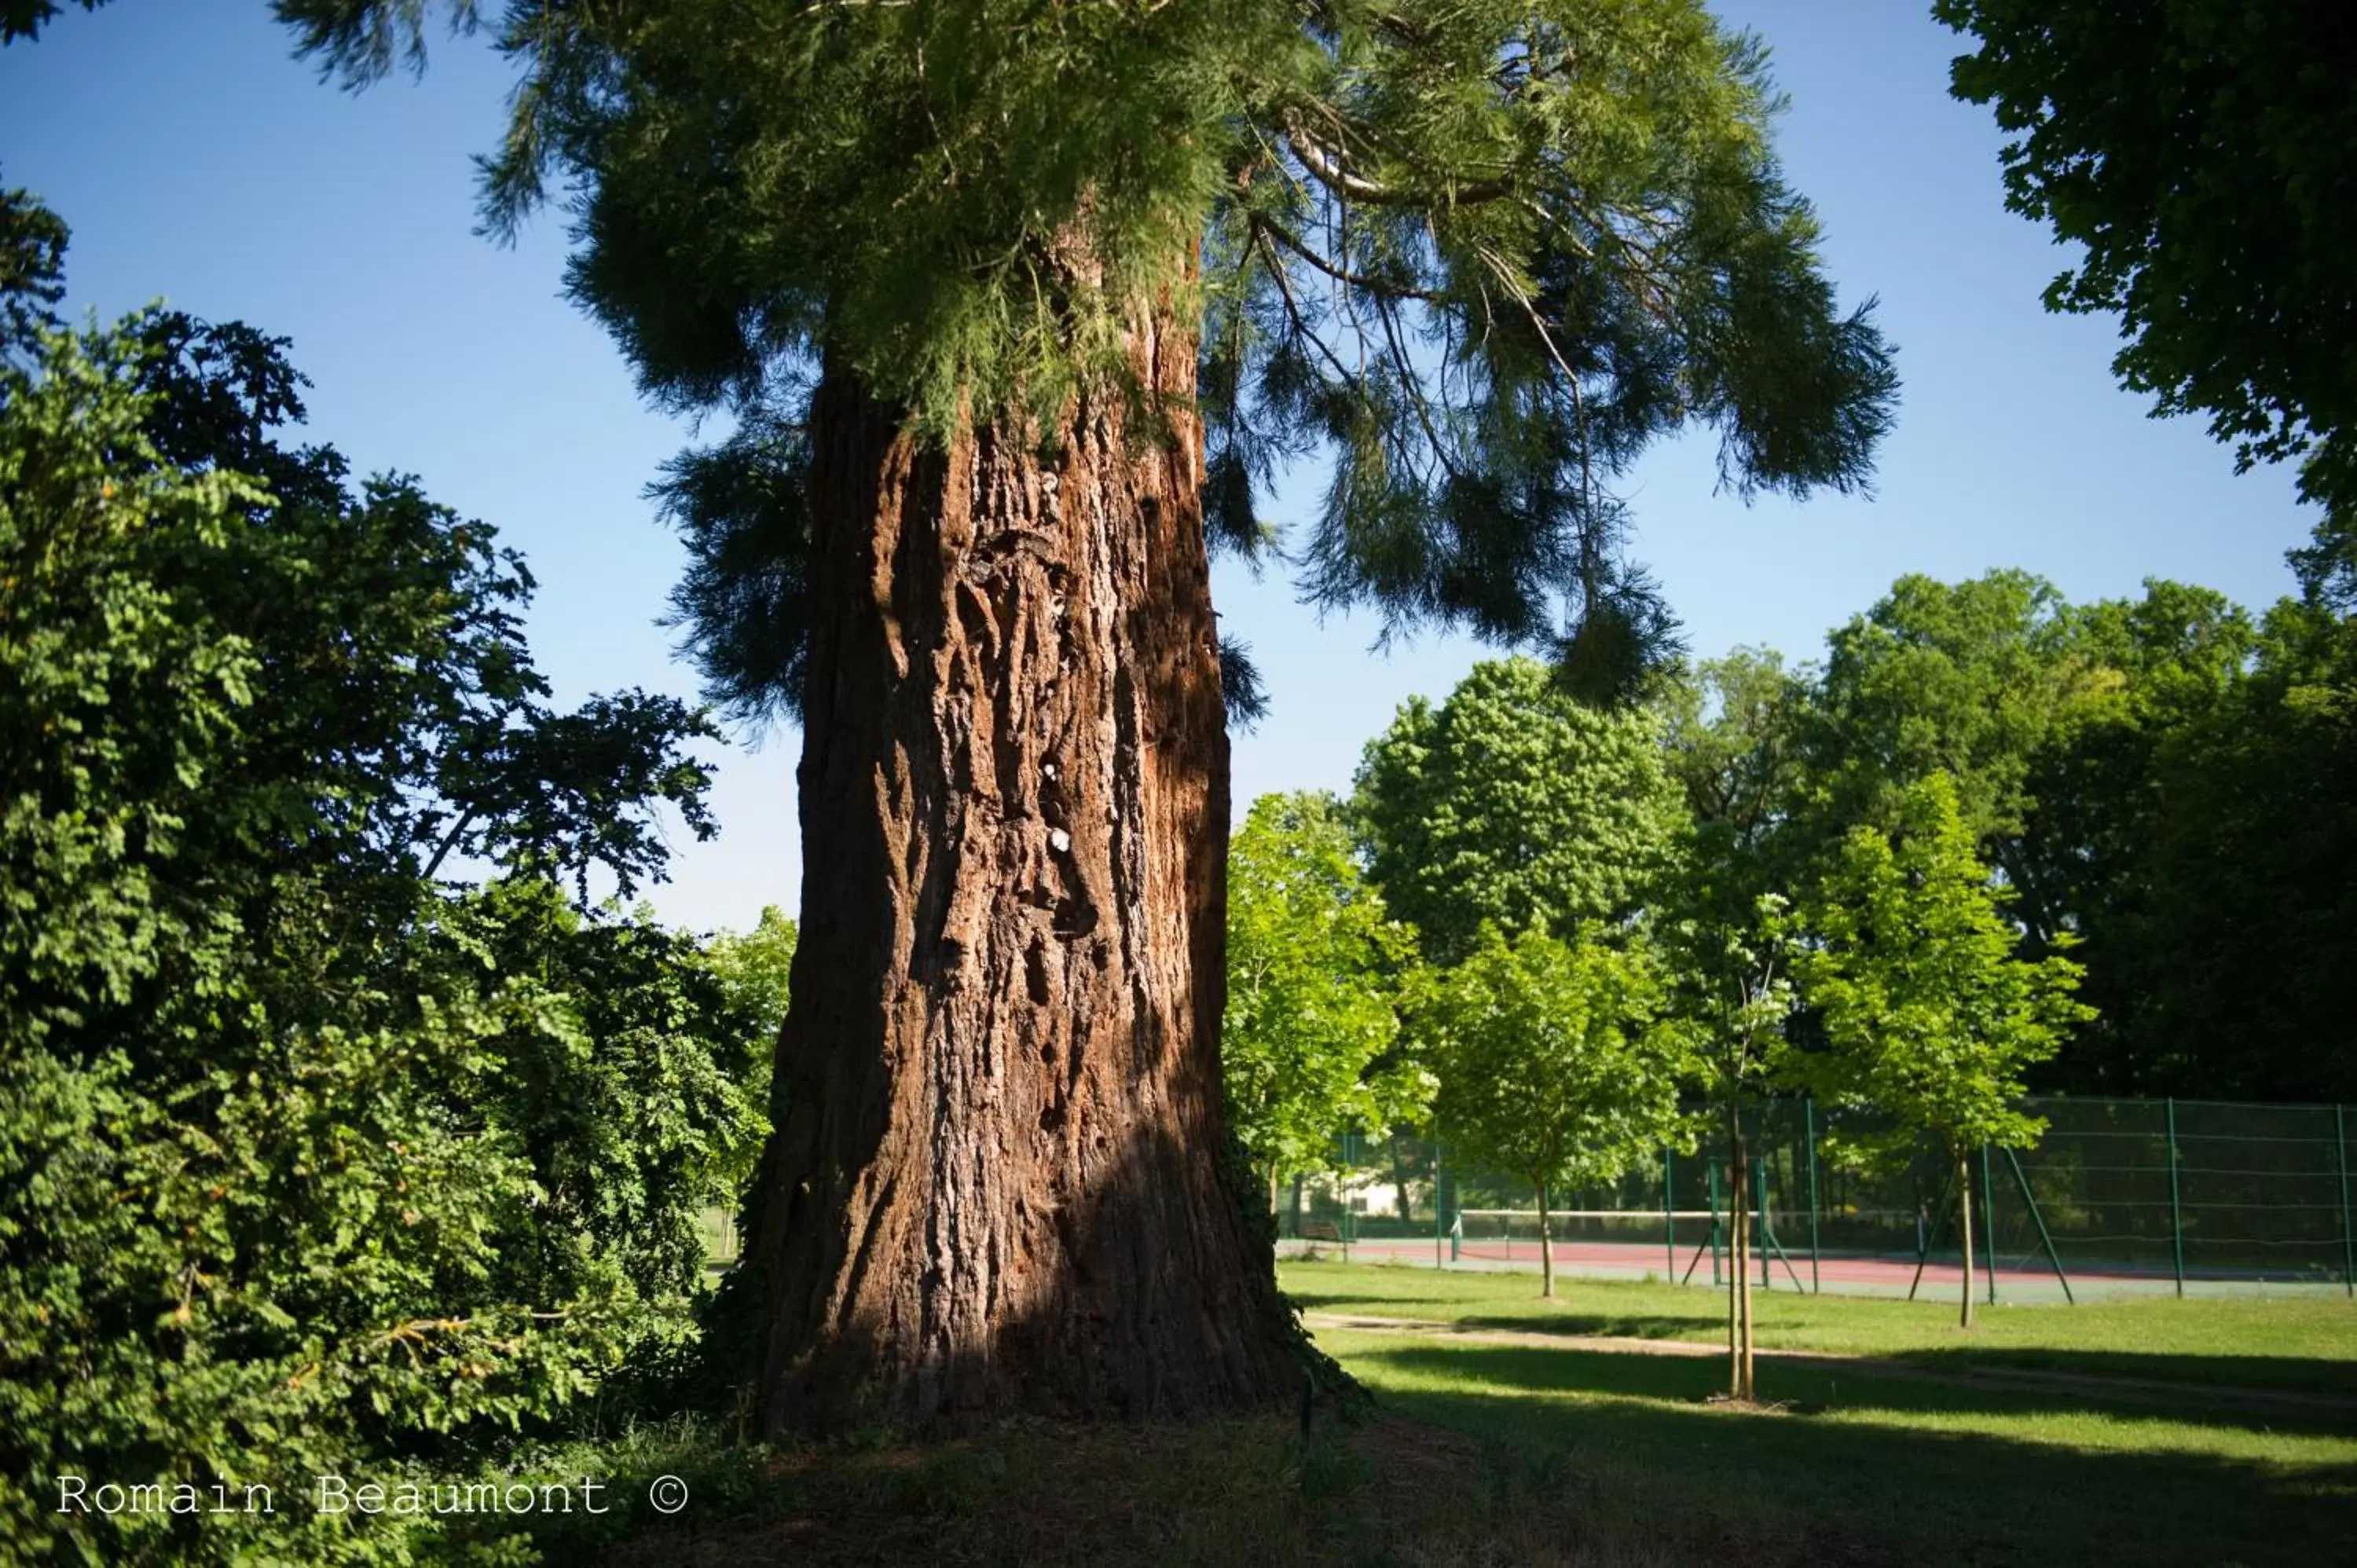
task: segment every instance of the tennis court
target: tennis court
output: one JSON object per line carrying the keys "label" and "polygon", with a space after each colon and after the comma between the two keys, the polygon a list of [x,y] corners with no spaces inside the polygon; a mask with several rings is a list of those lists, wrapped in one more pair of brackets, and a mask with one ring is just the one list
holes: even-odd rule
{"label": "tennis court", "polygon": [[[1804,1251],[1800,1256],[1770,1256],[1766,1277],[1754,1271],[1754,1288],[1869,1295],[1954,1298],[1960,1286],[1960,1258],[1926,1259],[1920,1276],[1914,1257],[1822,1252],[1813,1259]],[[1708,1243],[1681,1246],[1674,1257],[1662,1244],[1573,1240],[1552,1242],[1554,1268],[1561,1275],[1609,1279],[1663,1279],[1703,1287],[1723,1287],[1729,1262],[1722,1250],[1715,1271]],[[1394,1238],[1355,1240],[1347,1248],[1349,1261],[1481,1271],[1540,1272],[1539,1243],[1534,1239],[1498,1238],[1460,1241],[1452,1259],[1448,1241]],[[2077,1296],[2175,1293],[2173,1273],[2115,1265],[2073,1268],[2068,1277]],[[1997,1299],[2026,1301],[2065,1300],[2061,1279],[2050,1270],[1975,1261],[1975,1287],[1986,1293],[1993,1272]],[[1282,1256],[1342,1258],[1346,1250],[1338,1240],[1288,1239],[1278,1243]],[[2188,1276],[2185,1294],[2250,1294],[2253,1283],[2231,1274],[2213,1279]],[[2342,1294],[2339,1281],[2277,1281],[2269,1288],[2287,1293]]]}
{"label": "tennis court", "polygon": [[[1723,1131],[1706,1133],[1686,1152],[1665,1152],[1614,1183],[1557,1195],[1553,1209],[1555,1265],[1567,1273],[1710,1284],[1724,1280],[1731,1210],[1752,1214],[1766,1288],[1873,1294],[1954,1294],[1961,1266],[1960,1208],[1970,1205],[1975,1277],[1994,1299],[2041,1300],[2167,1291],[2177,1294],[2357,1293],[2357,1114],[2343,1107],[2032,1097],[2021,1108],[2046,1124],[2035,1144],[2018,1150],[1983,1147],[1963,1162],[1932,1148],[1869,1167],[1843,1163],[1824,1151],[1873,1127],[1859,1112],[1824,1113],[1805,1099],[1771,1101],[1747,1108],[1743,1157],[1734,1159]],[[1341,1135],[1329,1165],[1284,1183],[1275,1218],[1288,1254],[1351,1248],[1351,1257],[1472,1269],[1539,1267],[1536,1198],[1530,1183],[1464,1164],[1440,1141],[1401,1131],[1385,1136]]]}

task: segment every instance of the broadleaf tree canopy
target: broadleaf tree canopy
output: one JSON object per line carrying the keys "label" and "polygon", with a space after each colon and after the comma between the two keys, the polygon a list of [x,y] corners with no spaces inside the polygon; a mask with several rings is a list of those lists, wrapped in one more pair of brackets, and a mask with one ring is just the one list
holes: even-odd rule
{"label": "broadleaf tree canopy", "polygon": [[1562,692],[1535,660],[1516,659],[1479,664],[1439,707],[1412,698],[1385,734],[1369,744],[1359,772],[1353,809],[1375,882],[1395,912],[1417,929],[1427,959],[1448,964],[1470,951],[1484,921],[1510,934],[1538,929],[1566,938],[1580,921],[1619,925],[1649,902],[1670,863],[1684,818],[1678,784],[1665,767],[1655,722],[1647,714],[1598,712]]}
{"label": "broadleaf tree canopy", "polygon": [[[266,334],[154,310],[71,334],[54,325],[66,226],[27,193],[0,192],[0,1560],[415,1562],[436,1522],[413,1517],[358,1533],[332,1515],[60,1509],[39,1478],[80,1471],[169,1488],[352,1472],[430,1452],[443,1466],[470,1466],[519,1423],[546,1434],[629,1365],[652,1371],[692,1337],[705,1271],[700,1212],[732,1197],[768,1125],[748,1059],[775,1025],[706,963],[696,941],[642,918],[577,909],[557,879],[630,885],[664,875],[668,810],[705,833],[703,714],[637,691],[553,711],[521,629],[531,579],[489,528],[434,504],[410,481],[351,483],[333,448],[294,442],[304,380]],[[494,881],[469,891],[436,879],[457,848]]]}
{"label": "broadleaf tree canopy", "polygon": [[2120,315],[2125,343],[2113,366],[2126,387],[2154,395],[2158,413],[2207,413],[2212,435],[2235,443],[2240,465],[2302,457],[2301,493],[2328,508],[2315,546],[2293,555],[2309,592],[2357,608],[2357,280],[2347,263],[2357,235],[2347,173],[2357,156],[2357,114],[2347,90],[2357,55],[2343,7],[2317,0],[2251,5],[2233,0],[2174,0],[2167,5],[2054,5],[2049,0],[1934,0],[1934,15],[1979,46],[1953,63],[1953,95],[1993,107],[1999,126],[2015,136],[2003,152],[2008,206],[2084,249],[2080,263],[2056,276],[2043,296],[2050,310]]}
{"label": "broadleaf tree canopy", "polygon": [[1305,793],[1264,796],[1254,803],[1232,846],[1226,928],[1228,983],[1222,1038],[1228,1122],[1259,1172],[1299,1171],[1331,1163],[1339,1133],[1354,1125],[1377,1133],[1421,1115],[1433,1089],[1428,1072],[1397,1049],[1399,1030],[1395,1002],[1399,972],[1413,960],[1414,932],[1387,916],[1381,896],[1361,877],[1338,803],[1330,796]]}
{"label": "broadleaf tree canopy", "polygon": [[1924,1133],[1959,1153],[1984,1143],[2018,1148],[2034,1143],[2044,1123],[2018,1109],[2026,1069],[2053,1055],[2069,1027],[2091,1015],[2074,998],[2082,967],[2059,952],[2034,961],[2016,957],[2017,933],[2000,911],[2007,897],[1976,857],[1953,779],[1936,772],[1905,790],[1896,832],[1855,829],[1808,907],[1804,921],[1815,941],[1799,956],[1803,993],[1822,1019],[1826,1050],[1788,1057],[1800,1075],[1836,1104],[1866,1109],[1886,1121],[1883,1129],[1835,1134],[1863,1155],[1904,1147]]}
{"label": "broadleaf tree canopy", "polygon": [[[1544,1240],[1552,1209],[1567,1186],[1615,1181],[1635,1164],[1686,1136],[1678,1104],[1680,1084],[1691,1070],[1689,1031],[1674,1015],[1664,976],[1654,950],[1642,940],[1611,946],[1591,922],[1559,938],[1539,929],[1510,937],[1485,922],[1462,962],[1419,972],[1411,1020],[1439,1076],[1434,1111],[1438,1137],[1454,1155],[1476,1165],[1521,1176],[1535,1188]],[[1542,1248],[1544,1294],[1553,1295],[1552,1249]]]}

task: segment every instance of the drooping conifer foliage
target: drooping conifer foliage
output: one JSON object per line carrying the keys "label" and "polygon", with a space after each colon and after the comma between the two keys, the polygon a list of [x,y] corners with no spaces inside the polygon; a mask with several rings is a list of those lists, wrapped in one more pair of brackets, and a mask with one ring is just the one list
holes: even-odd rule
{"label": "drooping conifer foliage", "polygon": [[[1393,628],[1444,621],[1502,642],[1566,646],[1598,690],[1617,689],[1671,632],[1665,607],[1619,549],[1626,516],[1612,482],[1650,441],[1696,420],[1718,431],[1724,476],[1739,490],[1857,487],[1893,406],[1892,358],[1865,306],[1842,314],[1818,263],[1815,217],[1782,177],[1768,135],[1777,102],[1761,45],[1722,29],[1693,0],[980,0],[891,5],[844,0],[537,0],[510,6],[494,30],[522,71],[509,139],[486,164],[486,216],[500,231],[559,191],[578,218],[573,290],[618,335],[651,395],[680,408],[729,408],[745,418],[737,437],[683,460],[662,493],[695,551],[680,608],[717,693],[744,712],[791,711],[801,699],[807,397],[822,369],[849,374],[936,433],[993,410],[1048,410],[1090,377],[1128,378],[1120,323],[1133,297],[1180,297],[1201,328],[1200,408],[1208,429],[1205,522],[1217,540],[1251,552],[1268,541],[1267,482],[1288,457],[1322,453],[1335,464],[1318,516],[1294,544],[1318,604],[1375,607]],[[423,59],[432,6],[420,0],[280,0],[305,47],[353,83]]]}

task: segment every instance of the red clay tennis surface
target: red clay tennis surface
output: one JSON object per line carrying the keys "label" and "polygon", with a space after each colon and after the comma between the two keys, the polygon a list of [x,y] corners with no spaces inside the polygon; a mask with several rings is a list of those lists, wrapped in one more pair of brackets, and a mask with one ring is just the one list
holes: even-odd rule
{"label": "red clay tennis surface", "polygon": [[[1822,1253],[1813,1262],[1804,1249],[1788,1258],[1770,1256],[1767,1288],[1878,1295],[1905,1295],[1916,1279],[1918,1264],[1912,1256]],[[1681,1242],[1672,1272],[1670,1251],[1660,1244],[1565,1240],[1553,1243],[1553,1264],[1561,1273],[1599,1277],[1670,1279],[1704,1286],[1715,1282],[1710,1248]],[[2072,1264],[2070,1287],[2080,1294],[2165,1292],[2176,1288],[2172,1273],[2123,1265]],[[1533,1240],[1469,1239],[1459,1243],[1449,1267],[1485,1271],[1538,1271],[1538,1243]],[[1351,1261],[1433,1266],[1448,1249],[1428,1240],[1377,1239],[1353,1241],[1347,1251]],[[1994,1272],[1999,1297],[2061,1299],[2062,1288],[2051,1266],[2029,1268],[2000,1259]],[[1923,1265],[1918,1296],[1953,1297],[1960,1285],[1958,1262],[1953,1254]],[[2195,1279],[2189,1274],[2187,1291],[2250,1293],[2255,1283],[2244,1275]],[[1343,1249],[1330,1241],[1306,1243],[1287,1240],[1279,1247],[1286,1256],[1341,1257]],[[1976,1258],[1973,1273],[1977,1286],[1986,1287],[1989,1270]],[[2268,1283],[2268,1290],[2312,1288],[2305,1281]],[[1717,1278],[1723,1281],[1727,1262],[1722,1250]],[[1755,1262],[1752,1277],[1756,1287],[1762,1280]],[[2338,1281],[2325,1282],[2335,1293],[2343,1288]]]}

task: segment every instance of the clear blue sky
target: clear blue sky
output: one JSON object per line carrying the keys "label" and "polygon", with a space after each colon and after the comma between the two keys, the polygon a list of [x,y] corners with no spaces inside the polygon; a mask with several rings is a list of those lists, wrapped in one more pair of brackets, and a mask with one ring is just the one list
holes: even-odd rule
{"label": "clear blue sky", "polygon": [[[641,405],[621,357],[560,297],[563,222],[544,216],[508,251],[475,236],[470,156],[490,146],[502,121],[505,68],[479,43],[445,43],[423,83],[402,78],[352,99],[294,60],[261,0],[119,0],[96,15],[63,15],[38,44],[0,49],[0,179],[41,194],[73,227],[70,306],[110,317],[159,296],[209,318],[240,318],[291,338],[311,380],[312,434],[343,447],[361,470],[400,469],[524,551],[543,585],[530,627],[539,660],[565,701],[632,683],[693,695],[694,680],[655,623],[680,555],[640,497],[659,464],[694,432]],[[2128,594],[2148,575],[2201,583],[2255,606],[2291,587],[2281,556],[2310,526],[2282,470],[2242,476],[2195,421],[2156,422],[2112,381],[2113,322],[2046,316],[2037,295],[2067,257],[2001,205],[1996,133],[1985,112],[1945,96],[1946,63],[1958,46],[1921,5],[1889,0],[1721,0],[1720,15],[1765,35],[1792,102],[1779,141],[1793,181],[1820,206],[1828,263],[1846,302],[1878,294],[1884,328],[1900,346],[1904,403],[1871,498],[1745,504],[1714,493],[1713,445],[1706,435],[1655,453],[1635,476],[1636,554],[1655,568],[1699,653],[1764,643],[1800,658],[1909,571],[1953,579],[2007,565],[2044,574],[2074,599]],[[1361,748],[1410,693],[1444,693],[1480,653],[1462,639],[1431,639],[1375,657],[1365,622],[1316,622],[1279,571],[1257,583],[1228,568],[1216,584],[1226,627],[1251,640],[1274,693],[1274,716],[1234,748],[1237,804],[1270,789],[1346,788]],[[759,750],[716,749],[721,838],[700,847],[680,833],[675,881],[653,895],[664,918],[700,928],[748,925],[763,904],[800,898],[791,772],[799,737],[780,734]],[[1317,486],[1299,475],[1277,510],[1297,516]]]}

